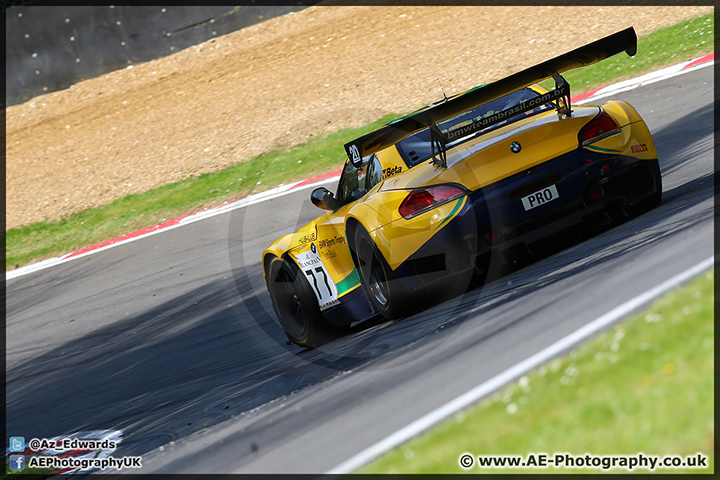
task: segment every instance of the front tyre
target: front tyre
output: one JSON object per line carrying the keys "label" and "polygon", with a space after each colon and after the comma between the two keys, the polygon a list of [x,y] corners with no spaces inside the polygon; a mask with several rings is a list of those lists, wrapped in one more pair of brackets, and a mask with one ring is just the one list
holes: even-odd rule
{"label": "front tyre", "polygon": [[344,331],[326,322],[320,311],[315,294],[306,279],[297,266],[293,263],[281,258],[274,258],[269,266],[268,287],[274,308],[281,326],[290,340],[298,345],[313,348],[320,346],[342,335]]}
{"label": "front tyre", "polygon": [[375,311],[387,319],[394,319],[407,315],[410,310],[408,306],[408,294],[402,286],[399,280],[389,266],[367,231],[362,227],[358,225],[355,230],[354,243],[355,252],[357,259],[360,280],[367,297]]}

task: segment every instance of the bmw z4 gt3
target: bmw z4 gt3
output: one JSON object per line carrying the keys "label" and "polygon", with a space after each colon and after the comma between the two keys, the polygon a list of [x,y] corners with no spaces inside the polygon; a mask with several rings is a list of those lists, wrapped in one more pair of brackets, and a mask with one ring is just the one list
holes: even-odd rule
{"label": "bmw z4 gt3", "polygon": [[[546,240],[564,232],[611,223],[646,211],[661,203],[661,178],[655,146],[647,126],[634,107],[623,101],[608,101],[601,105],[570,105],[570,87],[560,74],[570,69],[590,64],[624,51],[633,56],[636,51],[636,32],[629,28],[497,81],[437,102],[344,145],[347,158],[335,194],[321,187],[311,193],[312,203],[328,212],[296,231],[273,242],[264,252],[262,259],[266,284],[280,324],[291,341],[302,346],[316,347],[342,334],[351,323],[379,314],[391,320],[409,314],[429,296],[461,293],[474,273],[485,268],[494,254],[510,260],[534,250]],[[556,87],[549,91],[536,83],[551,77]]]}

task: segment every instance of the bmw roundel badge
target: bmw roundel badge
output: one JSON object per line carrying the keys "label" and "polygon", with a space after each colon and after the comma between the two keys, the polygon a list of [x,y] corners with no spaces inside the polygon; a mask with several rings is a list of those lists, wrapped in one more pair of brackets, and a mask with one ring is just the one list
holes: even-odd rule
{"label": "bmw roundel badge", "polygon": [[311,250],[313,254],[317,252],[316,248],[314,244],[315,243],[311,243]]}
{"label": "bmw roundel badge", "polygon": [[511,151],[514,153],[519,153],[521,150],[521,145],[517,142],[513,142],[510,146]]}

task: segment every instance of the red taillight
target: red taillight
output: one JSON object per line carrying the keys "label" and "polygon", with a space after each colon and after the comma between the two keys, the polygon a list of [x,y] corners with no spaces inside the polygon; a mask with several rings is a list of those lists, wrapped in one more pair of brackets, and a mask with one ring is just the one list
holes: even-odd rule
{"label": "red taillight", "polygon": [[455,186],[449,185],[438,185],[414,190],[408,195],[399,207],[399,213],[405,218],[410,218],[426,210],[439,206],[465,194],[464,190]]}
{"label": "red taillight", "polygon": [[598,140],[618,131],[619,131],[619,127],[617,123],[609,114],[603,112],[584,127],[581,133],[581,143],[583,146]]}

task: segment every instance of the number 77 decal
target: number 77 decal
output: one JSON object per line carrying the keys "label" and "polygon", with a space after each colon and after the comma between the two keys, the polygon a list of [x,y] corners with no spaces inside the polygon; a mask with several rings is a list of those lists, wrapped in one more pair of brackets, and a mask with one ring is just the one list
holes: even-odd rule
{"label": "number 77 decal", "polygon": [[296,259],[312,288],[317,298],[320,309],[323,310],[339,303],[337,296],[337,288],[322,262],[317,251],[308,250],[300,254],[294,255]]}
{"label": "number 77 decal", "polygon": [[[333,290],[330,285],[328,281],[328,276],[323,267],[316,267],[315,271],[322,274],[324,279],[325,286],[327,287],[328,294],[331,298],[333,295]],[[317,279],[312,270],[306,270],[305,272],[307,276],[312,276],[313,282],[315,289],[317,295],[319,299],[323,299],[321,291],[318,285]]]}

